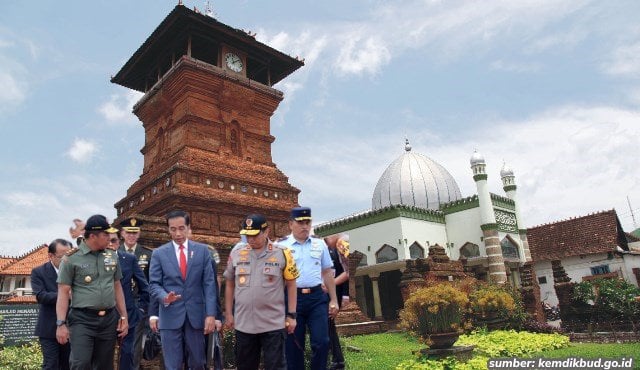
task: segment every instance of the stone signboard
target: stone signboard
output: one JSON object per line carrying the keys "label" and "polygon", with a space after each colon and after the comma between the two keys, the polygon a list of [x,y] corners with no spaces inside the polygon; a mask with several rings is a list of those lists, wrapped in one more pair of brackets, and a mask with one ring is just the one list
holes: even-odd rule
{"label": "stone signboard", "polygon": [[0,305],[0,316],[3,318],[0,321],[0,333],[4,338],[4,346],[12,346],[35,340],[34,332],[37,321],[39,309],[39,304],[22,304],[6,305]]}

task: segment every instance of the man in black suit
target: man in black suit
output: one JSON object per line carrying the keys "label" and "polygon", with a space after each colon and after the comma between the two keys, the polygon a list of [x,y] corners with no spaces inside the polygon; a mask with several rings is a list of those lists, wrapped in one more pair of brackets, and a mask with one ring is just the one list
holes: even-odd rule
{"label": "man in black suit", "polygon": [[56,239],[48,245],[48,253],[49,261],[40,266],[33,269],[31,273],[31,281],[32,289],[40,306],[38,318],[34,334],[39,337],[39,341],[42,349],[43,359],[42,370],[65,370],[69,369],[69,364],[70,346],[68,342],[63,345],[59,344],[56,338],[56,304],[58,292],[58,287],[56,282],[58,273],[58,269],[62,258],[65,254],[72,246],[71,242],[63,239]]}
{"label": "man in black suit", "polygon": [[[148,284],[149,265],[153,250],[143,246],[139,245],[138,241],[141,235],[141,227],[144,222],[135,217],[131,217],[120,222],[120,232],[123,242],[118,249],[119,254],[129,253],[135,255],[138,266],[143,271],[146,282]],[[135,337],[133,345],[134,360],[133,369],[139,369],[142,357],[142,349],[143,337],[149,330],[149,325],[148,316],[145,314],[131,331],[135,332]],[[141,301],[139,285],[134,283],[132,291],[137,305],[146,307],[148,304],[148,298],[146,304]]]}

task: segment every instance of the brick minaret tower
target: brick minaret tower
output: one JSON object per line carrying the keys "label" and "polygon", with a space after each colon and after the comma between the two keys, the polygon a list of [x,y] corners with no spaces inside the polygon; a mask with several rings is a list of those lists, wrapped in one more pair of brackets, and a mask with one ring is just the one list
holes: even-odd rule
{"label": "brick minaret tower", "polygon": [[275,139],[270,132],[270,119],[283,97],[283,93],[271,87],[302,66],[303,61],[284,54],[256,40],[255,35],[226,25],[211,17],[178,4],[110,81],[145,94],[133,109],[145,129],[145,143],[141,151],[144,157],[142,176],[127,190],[126,196],[116,202],[117,220],[134,215],[145,221],[141,243],[155,248],[168,239],[163,217],[169,210],[182,209],[191,213],[193,238],[223,250],[238,240],[238,231],[242,218],[249,213],[264,213],[271,223],[274,237],[288,233],[287,222],[289,210],[298,204],[298,191],[272,161],[271,146]]}

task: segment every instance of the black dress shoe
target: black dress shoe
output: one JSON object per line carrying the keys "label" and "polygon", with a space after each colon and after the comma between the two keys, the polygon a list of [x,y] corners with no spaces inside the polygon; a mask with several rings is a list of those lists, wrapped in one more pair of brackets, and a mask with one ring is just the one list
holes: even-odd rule
{"label": "black dress shoe", "polygon": [[345,365],[344,362],[342,362],[334,363],[336,362],[332,363],[329,369],[330,370],[341,370],[345,369]]}

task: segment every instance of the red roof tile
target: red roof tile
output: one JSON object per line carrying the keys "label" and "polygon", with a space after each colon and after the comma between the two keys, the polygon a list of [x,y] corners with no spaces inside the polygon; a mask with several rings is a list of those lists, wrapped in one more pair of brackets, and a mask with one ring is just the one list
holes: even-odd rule
{"label": "red roof tile", "polygon": [[23,275],[30,275],[32,269],[48,261],[48,252],[47,245],[43,245],[38,247],[15,259],[3,268],[0,271],[0,275],[10,276]]}
{"label": "red roof tile", "polygon": [[37,303],[37,300],[35,295],[29,295],[25,296],[14,296],[7,299],[2,302],[3,303]]}
{"label": "red roof tile", "polygon": [[538,226],[527,229],[527,237],[530,250],[534,261],[557,260],[572,256],[612,252],[616,250],[616,245],[627,250],[626,238],[622,229],[615,210],[609,210],[571,219]]}
{"label": "red roof tile", "polygon": [[0,271],[5,267],[16,260],[16,258],[12,257],[0,257]]}

